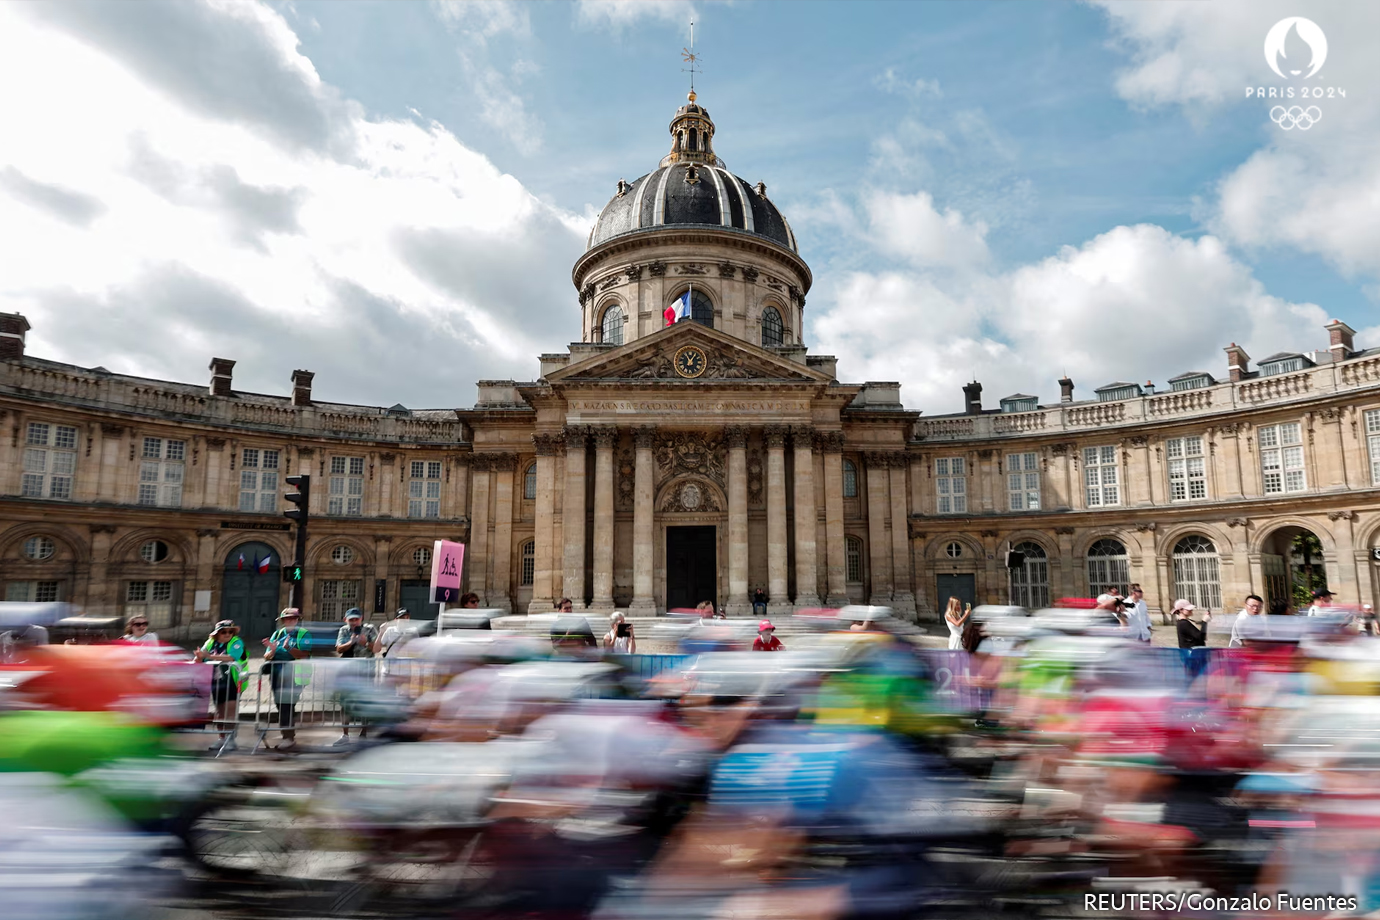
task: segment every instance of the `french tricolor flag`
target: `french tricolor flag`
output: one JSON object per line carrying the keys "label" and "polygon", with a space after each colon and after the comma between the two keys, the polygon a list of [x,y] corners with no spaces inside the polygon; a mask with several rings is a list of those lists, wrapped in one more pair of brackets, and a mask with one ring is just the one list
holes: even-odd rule
{"label": "french tricolor flag", "polygon": [[264,574],[268,572],[271,562],[271,555],[265,557],[257,563],[257,573]]}
{"label": "french tricolor flag", "polygon": [[666,327],[690,317],[690,307],[691,293],[687,290],[683,295],[666,308],[663,314]]}
{"label": "french tricolor flag", "polygon": [[237,570],[243,570],[245,565],[245,556],[241,553],[238,557]]}

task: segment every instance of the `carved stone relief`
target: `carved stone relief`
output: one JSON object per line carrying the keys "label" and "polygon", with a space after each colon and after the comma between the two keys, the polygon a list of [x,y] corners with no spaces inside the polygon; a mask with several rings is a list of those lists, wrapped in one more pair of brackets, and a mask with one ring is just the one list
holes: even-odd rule
{"label": "carved stone relief", "polygon": [[663,512],[718,512],[722,510],[719,501],[711,488],[693,480],[689,480],[668,491],[657,510]]}
{"label": "carved stone relief", "polygon": [[750,283],[756,282],[759,276],[759,272],[756,268],[750,267],[743,267],[742,270],[743,279]]}
{"label": "carved stone relief", "polygon": [[719,276],[725,278],[735,278],[736,267],[730,263],[726,262],[718,264]]}
{"label": "carved stone relief", "polygon": [[617,486],[615,494],[615,507],[621,511],[630,511],[634,509],[635,497],[635,451],[631,449],[623,449],[616,454],[616,474]]}
{"label": "carved stone relief", "polygon": [[658,260],[649,263],[648,268],[649,274],[653,276],[664,276],[666,272],[666,267],[665,263]]}
{"label": "carved stone relief", "polygon": [[638,265],[631,265],[626,268],[624,273],[629,282],[635,282],[641,279],[643,268]]}
{"label": "carved stone relief", "polygon": [[678,274],[685,275],[703,275],[707,274],[707,269],[702,265],[695,263],[689,263],[677,266],[676,270]]}
{"label": "carved stone relief", "polygon": [[749,505],[754,508],[762,507],[764,500],[764,461],[761,449],[753,448],[748,452],[747,463],[748,485],[748,497]]}
{"label": "carved stone relief", "polygon": [[690,473],[708,477],[721,486],[725,485],[725,454],[722,442],[713,434],[693,432],[682,432],[658,437],[654,455],[657,466],[657,483],[662,482],[676,475]]}

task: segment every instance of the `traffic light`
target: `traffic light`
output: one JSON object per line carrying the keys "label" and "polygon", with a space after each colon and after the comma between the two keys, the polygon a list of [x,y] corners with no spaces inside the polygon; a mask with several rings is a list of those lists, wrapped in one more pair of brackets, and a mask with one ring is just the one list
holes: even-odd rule
{"label": "traffic light", "polygon": [[286,502],[297,507],[284,511],[284,516],[296,522],[295,556],[292,564],[283,567],[284,582],[291,584],[291,594],[290,605],[300,609],[304,607],[302,594],[304,561],[306,556],[310,495],[310,474],[285,477],[285,483],[298,491],[285,495]]}
{"label": "traffic light", "polygon": [[309,515],[310,483],[310,475],[302,475],[285,477],[285,482],[299,491],[285,495],[286,501],[299,507],[284,511],[284,516],[295,521],[301,526],[305,526]]}
{"label": "traffic light", "polygon": [[282,567],[284,583],[295,584],[301,583],[303,579],[303,566],[299,564],[295,564]]}

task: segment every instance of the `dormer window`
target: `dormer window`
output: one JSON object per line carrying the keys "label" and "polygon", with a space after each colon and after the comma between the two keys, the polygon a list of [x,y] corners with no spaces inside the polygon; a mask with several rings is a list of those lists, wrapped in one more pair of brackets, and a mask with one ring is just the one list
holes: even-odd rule
{"label": "dormer window", "polygon": [[1296,355],[1275,360],[1264,361],[1259,364],[1259,369],[1261,376],[1270,376],[1296,372],[1304,370],[1307,360],[1300,355]]}
{"label": "dormer window", "polygon": [[1038,410],[1038,397],[1024,394],[1014,394],[999,401],[1000,409],[1002,413],[1012,413],[1034,411]]}
{"label": "dormer window", "polygon": [[1169,379],[1171,391],[1178,391],[1209,387],[1215,384],[1215,380],[1209,375],[1205,373],[1189,373]]}
{"label": "dormer window", "polygon": [[1121,382],[1116,382],[1097,389],[1098,400],[1102,402],[1125,400],[1143,396],[1141,386],[1137,384]]}

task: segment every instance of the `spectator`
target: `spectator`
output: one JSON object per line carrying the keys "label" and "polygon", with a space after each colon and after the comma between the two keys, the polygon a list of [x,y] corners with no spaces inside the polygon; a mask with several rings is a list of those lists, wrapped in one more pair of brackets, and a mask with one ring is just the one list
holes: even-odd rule
{"label": "spectator", "polygon": [[1207,647],[1206,637],[1207,625],[1211,618],[1210,612],[1204,611],[1204,622],[1200,625],[1193,621],[1191,616],[1196,607],[1187,600],[1181,599],[1174,603],[1172,612],[1176,619],[1176,627],[1180,649],[1190,649]]}
{"label": "spectator", "polygon": [[150,623],[145,615],[140,614],[132,617],[127,621],[125,633],[121,640],[128,643],[155,645],[159,643],[157,635],[149,630]]}
{"label": "spectator", "polygon": [[1313,591],[1312,595],[1314,602],[1307,610],[1307,616],[1319,616],[1339,612],[1333,608],[1332,600],[1333,593],[1324,588]]}
{"label": "spectator", "polygon": [[760,586],[754,590],[752,597],[752,607],[754,615],[765,616],[767,611],[768,596]]}
{"label": "spectator", "polygon": [[573,604],[570,598],[563,598],[558,602],[557,611],[561,613],[573,613]]}
{"label": "spectator", "polygon": [[1116,594],[1110,593],[1103,593],[1096,598],[1094,609],[1111,613],[1122,627],[1126,627],[1127,623],[1120,597]]}
{"label": "spectator", "polygon": [[[393,620],[386,624],[379,632],[379,636],[374,647],[375,654],[386,658],[389,653],[398,643],[406,638],[410,629],[415,635],[415,630],[411,630],[411,622],[410,613],[407,608],[399,608],[396,612]],[[462,596],[462,605],[465,598]],[[469,597],[474,595],[465,595]]]}
{"label": "spectator", "polygon": [[311,642],[309,632],[300,626],[301,614],[298,608],[285,608],[277,619],[280,625],[271,636],[263,641],[265,648],[265,668],[269,671],[273,697],[278,709],[278,718],[282,739],[279,750],[291,750],[296,748],[295,710],[303,689],[310,679],[308,666],[295,664],[296,660],[308,657]]}
{"label": "spectator", "polygon": [[774,627],[769,620],[764,619],[759,624],[759,634],[753,643],[752,650],[772,652],[785,650],[785,646],[774,634]]}
{"label": "spectator", "polygon": [[236,705],[247,682],[247,649],[238,635],[239,629],[232,620],[222,620],[215,624],[204,644],[193,653],[196,662],[212,662],[212,699],[215,706],[215,721],[222,729],[217,750],[233,750],[236,745],[234,736],[237,725]]}
{"label": "spectator", "polygon": [[611,629],[603,638],[603,648],[618,654],[636,654],[636,641],[632,625],[627,623],[624,614],[620,612],[615,612],[610,617]]}
{"label": "spectator", "polygon": [[1152,639],[1152,629],[1147,607],[1142,590],[1139,584],[1130,584],[1130,596],[1123,603],[1131,637],[1145,643],[1150,643]]}
{"label": "spectator", "polygon": [[477,594],[472,592],[467,592],[460,597],[459,604],[460,608],[465,609],[478,609],[479,605],[479,598]]}
{"label": "spectator", "polygon": [[963,648],[962,639],[965,626],[971,613],[971,603],[963,607],[959,598],[951,596],[948,600],[944,619],[949,629],[949,638],[948,649],[955,650]]}
{"label": "spectator", "polygon": [[[345,624],[338,632],[336,642],[336,652],[339,657],[349,659],[365,659],[373,657],[375,647],[380,643],[377,629],[372,625],[363,623],[362,611],[358,608],[350,608],[345,614]],[[347,668],[356,673],[340,675],[348,682],[363,679],[366,675],[359,673],[369,668],[365,662],[360,661]],[[336,745],[349,743],[348,719],[343,721],[341,738],[336,741]],[[359,736],[362,741],[367,735],[367,727],[361,726]]]}
{"label": "spectator", "polygon": [[1237,616],[1233,624],[1229,645],[1231,647],[1242,647],[1246,639],[1254,638],[1257,634],[1262,633],[1260,621],[1252,619],[1261,616],[1264,605],[1263,599],[1257,595],[1247,595],[1243,609]]}

